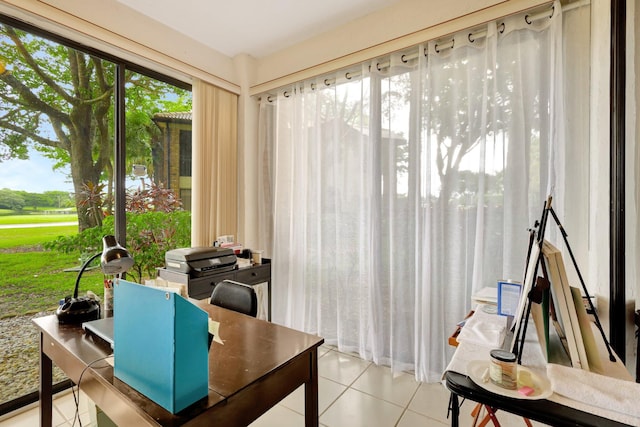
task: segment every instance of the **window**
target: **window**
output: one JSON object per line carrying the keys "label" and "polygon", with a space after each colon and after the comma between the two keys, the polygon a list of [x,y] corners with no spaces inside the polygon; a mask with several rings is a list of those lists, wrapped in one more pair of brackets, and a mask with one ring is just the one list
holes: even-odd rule
{"label": "window", "polygon": [[180,130],[180,177],[192,177],[191,168],[192,163],[191,160],[191,147],[192,149],[191,140],[191,131],[186,131]]}
{"label": "window", "polygon": [[[188,85],[60,38],[6,17],[0,17],[0,151],[1,167],[0,217],[15,228],[0,228],[0,285],[3,332],[0,361],[0,414],[37,400],[38,374],[38,340],[30,320],[33,316],[53,313],[60,299],[71,293],[80,264],[101,249],[101,235],[121,232],[138,266],[128,274],[137,282],[154,275],[157,259],[146,259],[155,247],[163,257],[165,249],[189,245],[190,223],[190,201],[180,197],[190,197],[190,181],[184,189],[177,166],[190,161],[191,91]],[[80,295],[90,290],[102,299],[104,276],[98,268],[81,276]],[[170,134],[171,128],[153,119],[158,115],[174,116],[180,133]],[[154,230],[170,226],[180,230],[169,238]],[[57,370],[53,377],[62,387],[69,384]],[[115,124],[120,116],[124,118],[124,127],[116,129]],[[176,159],[162,157],[173,150]],[[124,205],[116,200],[122,194]],[[188,153],[188,160],[179,156]]]}
{"label": "window", "polygon": [[[589,39],[589,7],[578,6],[565,15],[557,2],[554,11],[546,7],[540,20],[529,20],[523,15],[507,17],[482,29],[462,31],[447,39],[430,41],[413,49],[284,88],[274,95],[262,97],[260,108],[261,177],[268,182],[270,194],[261,212],[272,232],[274,291],[288,296],[274,301],[274,321],[323,336],[326,342],[397,370],[412,370],[420,381],[438,381],[452,353],[445,339],[470,309],[471,293],[505,278],[521,278],[528,245],[528,230],[539,217],[546,197],[552,193],[556,210],[562,221],[568,213],[573,230],[588,230],[588,197],[574,199],[588,190],[589,149],[578,131],[588,128],[588,108],[567,108],[571,115],[565,116],[564,106],[588,106],[588,68],[562,67],[566,55],[573,65],[589,60],[588,43],[565,51],[564,46]],[[582,124],[577,132],[569,124],[569,117]],[[588,245],[579,245],[582,257]],[[573,31],[560,31],[565,24]]]}

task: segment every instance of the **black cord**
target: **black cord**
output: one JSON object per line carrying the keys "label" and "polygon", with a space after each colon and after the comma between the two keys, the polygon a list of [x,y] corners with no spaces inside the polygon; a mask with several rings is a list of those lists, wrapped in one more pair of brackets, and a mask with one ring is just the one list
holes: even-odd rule
{"label": "black cord", "polygon": [[[109,355],[97,359],[89,363],[82,371],[79,377],[77,385],[77,396],[76,394],[76,390],[74,390],[73,385],[71,388],[74,400],[75,406],[75,412],[73,420],[72,427],[76,426],[75,425],[77,419],[79,427],[82,427],[82,422],[80,418],[79,402],[80,394],[80,386],[84,373],[91,367],[96,363],[103,361],[113,356],[114,355]],[[98,367],[101,368],[106,368],[112,365],[109,364],[108,363],[106,366]]]}
{"label": "black cord", "polygon": [[77,276],[75,284],[73,298],[78,298],[79,285],[81,277],[91,262],[102,255],[102,253],[97,253],[87,260],[82,266]]}

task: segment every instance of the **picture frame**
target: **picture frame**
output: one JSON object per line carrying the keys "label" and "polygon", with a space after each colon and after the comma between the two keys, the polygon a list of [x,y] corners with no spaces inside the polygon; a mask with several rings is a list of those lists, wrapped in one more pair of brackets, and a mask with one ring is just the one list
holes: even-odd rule
{"label": "picture frame", "polygon": [[522,296],[522,284],[518,282],[506,280],[504,281],[498,281],[497,286],[497,314],[504,316],[515,316],[518,311],[518,307]]}

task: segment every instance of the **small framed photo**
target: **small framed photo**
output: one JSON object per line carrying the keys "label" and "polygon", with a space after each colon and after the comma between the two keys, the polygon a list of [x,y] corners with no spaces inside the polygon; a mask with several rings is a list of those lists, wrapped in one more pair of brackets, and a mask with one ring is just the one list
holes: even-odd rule
{"label": "small framed photo", "polygon": [[516,316],[520,302],[522,289],[522,284],[518,282],[506,281],[499,281],[497,287],[497,292],[498,296],[497,301],[498,315],[509,316]]}

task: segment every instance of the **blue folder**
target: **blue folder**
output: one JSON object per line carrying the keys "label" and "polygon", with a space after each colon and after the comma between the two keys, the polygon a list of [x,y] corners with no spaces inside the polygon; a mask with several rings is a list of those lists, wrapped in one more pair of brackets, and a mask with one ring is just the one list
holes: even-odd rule
{"label": "blue folder", "polygon": [[208,314],[176,293],[141,285],[123,280],[118,280],[114,288],[114,375],[172,413],[176,413],[208,395]]}

